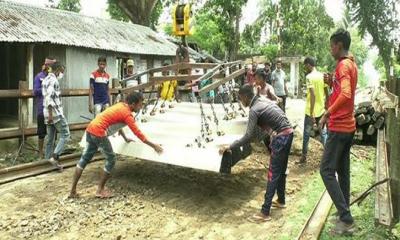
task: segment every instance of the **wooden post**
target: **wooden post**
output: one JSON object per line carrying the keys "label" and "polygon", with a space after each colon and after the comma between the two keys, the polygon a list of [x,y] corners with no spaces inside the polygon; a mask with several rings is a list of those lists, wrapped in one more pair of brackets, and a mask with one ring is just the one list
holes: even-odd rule
{"label": "wooden post", "polygon": [[[24,136],[24,131],[27,127],[28,123],[29,109],[29,99],[27,98],[20,98],[19,101],[19,126],[22,133]],[[21,92],[30,88],[27,86],[29,85],[27,81],[19,81],[19,89]],[[19,137],[20,144],[22,144],[23,139],[23,135],[20,139]]]}
{"label": "wooden post", "polygon": [[[25,84],[26,89],[33,89],[34,74],[33,57],[33,51],[34,45],[32,44],[27,47],[27,55],[26,74],[26,86]],[[27,100],[27,114],[26,118],[24,118],[26,122],[26,125],[30,125],[29,126],[33,125],[33,100],[32,98]]]}
{"label": "wooden post", "polygon": [[[112,81],[112,90],[116,90],[115,89],[120,87],[120,85],[121,87],[120,82],[118,78],[113,78]],[[110,101],[111,103],[115,103],[116,98],[117,100],[118,95],[112,95]]]}
{"label": "wooden post", "polygon": [[300,62],[297,61],[295,67],[295,80],[297,92],[296,91],[297,97],[296,95],[297,99],[301,99],[302,97],[302,86],[300,82]]}
{"label": "wooden post", "polygon": [[390,165],[389,164],[390,169],[391,185],[392,198],[393,210],[394,218],[398,221],[400,218],[400,147],[399,149],[400,143],[400,116],[396,117],[395,110],[393,109],[388,109],[387,120],[387,137],[386,141],[388,146],[388,150]]}

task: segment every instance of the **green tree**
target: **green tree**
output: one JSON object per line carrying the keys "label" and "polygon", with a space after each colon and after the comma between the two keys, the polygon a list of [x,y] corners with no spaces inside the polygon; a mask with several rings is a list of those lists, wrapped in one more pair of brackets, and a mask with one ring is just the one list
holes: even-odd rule
{"label": "green tree", "polygon": [[276,44],[266,44],[260,48],[261,52],[269,61],[273,61],[279,56],[279,52],[278,45]]}
{"label": "green tree", "polygon": [[138,1],[116,0],[108,0],[108,6],[107,10],[111,17],[113,19],[126,22],[131,21],[136,24],[148,26],[155,29],[158,24],[159,17],[160,17],[164,9],[172,4],[174,0],[153,0],[149,1],[143,0]]}
{"label": "green tree", "polygon": [[260,50],[260,45],[261,31],[262,26],[256,22],[257,23],[255,23],[251,25],[246,25],[241,35],[240,46],[240,52],[246,54],[259,53],[261,49]]}
{"label": "green tree", "polygon": [[[325,9],[323,0],[282,0],[278,2],[271,0],[262,0],[261,5],[260,22],[265,26],[265,30],[270,39],[268,44],[277,44],[281,43],[281,50],[280,55],[285,56],[306,56],[308,55],[316,57],[318,64],[323,66],[332,65],[333,61],[329,52],[329,37],[334,25],[332,18],[327,15]],[[277,15],[278,11],[280,14],[279,19]]]}
{"label": "green tree", "polygon": [[81,9],[81,7],[80,0],[61,0],[57,3],[53,0],[48,0],[48,2],[47,6],[53,8],[55,8],[63,10],[75,12],[79,13]]}
{"label": "green tree", "polygon": [[118,7],[117,0],[108,0],[108,5],[107,10],[113,20],[114,19],[120,21],[128,22],[130,20],[127,14],[123,12],[119,6]]}
{"label": "green tree", "polygon": [[196,17],[196,23],[194,27],[194,31],[193,35],[188,38],[188,41],[197,43],[200,47],[200,48],[205,50],[212,55],[219,57],[223,57],[226,50],[226,46],[224,44],[224,39],[225,35],[221,32],[218,23],[213,18],[209,12],[200,12]]}
{"label": "green tree", "polygon": [[247,2],[247,0],[208,0],[204,5],[200,12],[208,12],[210,17],[217,25],[223,37],[223,41],[222,42],[228,59],[232,60],[236,59],[237,54],[239,50],[240,42],[240,36],[239,27],[240,21],[242,14],[242,8]]}
{"label": "green tree", "polygon": [[372,36],[372,41],[371,45],[378,47],[380,55],[382,59],[386,74],[386,79],[389,79],[391,59],[391,51],[393,44],[392,34],[399,24],[399,19],[395,18],[395,5],[398,0],[346,0],[347,7],[353,11],[350,12],[353,21],[357,23],[359,31],[363,37],[364,37],[367,32]]}
{"label": "green tree", "polygon": [[365,62],[367,60],[368,54],[368,49],[365,43],[354,29],[353,29],[351,30],[350,30],[352,42],[350,48],[350,54],[351,52],[354,56],[356,60],[356,62],[358,66],[362,66]]}

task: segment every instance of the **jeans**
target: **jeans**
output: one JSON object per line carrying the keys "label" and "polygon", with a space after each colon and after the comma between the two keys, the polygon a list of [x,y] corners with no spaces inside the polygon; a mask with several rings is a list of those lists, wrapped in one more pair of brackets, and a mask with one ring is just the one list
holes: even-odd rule
{"label": "jeans", "polygon": [[[353,223],[354,221],[349,209],[350,197],[350,150],[352,143],[354,133],[350,133],[328,132],[328,137],[320,167],[320,175],[329,194],[339,213],[340,220],[346,223]],[[339,176],[337,180],[335,173]]]}
{"label": "jeans", "polygon": [[272,204],[272,200],[276,192],[278,196],[278,202],[285,205],[286,173],[288,162],[289,155],[293,139],[293,133],[285,135],[280,135],[273,137],[270,145],[271,151],[271,155],[269,168],[268,175],[268,181],[265,196],[264,203],[262,206],[261,212],[267,215],[271,214],[270,213],[270,209]]}
{"label": "jeans", "polygon": [[[303,138],[302,154],[305,156],[307,155],[308,149],[308,145],[310,137],[310,134],[312,130],[314,124],[311,117],[307,115],[305,115],[304,123]],[[325,147],[327,136],[327,132],[325,127],[321,130],[320,131],[320,141]],[[317,126],[318,125],[321,118],[322,117],[317,117],[319,118],[315,118],[316,122]]]}
{"label": "jeans", "polygon": [[106,161],[104,169],[105,172],[110,173],[111,173],[112,169],[114,168],[116,155],[113,151],[111,144],[108,138],[106,137],[98,137],[86,132],[86,146],[80,159],[78,163],[77,162],[77,167],[81,169],[84,169],[89,162],[97,151],[99,149],[105,157]]}
{"label": "jeans", "polygon": [[[47,133],[48,139],[45,152],[45,159],[50,159],[54,154],[56,159],[58,159],[62,152],[66,143],[70,138],[70,133],[68,124],[64,116],[60,116],[60,120],[53,124],[47,124]],[[55,141],[55,138],[56,132],[60,134],[60,138],[53,152],[53,149]]]}

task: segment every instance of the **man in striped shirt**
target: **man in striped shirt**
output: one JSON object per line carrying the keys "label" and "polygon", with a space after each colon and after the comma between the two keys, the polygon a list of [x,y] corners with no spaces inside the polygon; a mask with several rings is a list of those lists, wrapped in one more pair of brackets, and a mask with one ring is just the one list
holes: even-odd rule
{"label": "man in striped shirt", "polygon": [[321,130],[328,121],[328,136],[324,151],[323,157],[320,167],[320,173],[327,190],[331,197],[338,211],[338,218],[335,226],[332,230],[333,234],[340,235],[351,234],[354,230],[354,220],[351,214],[350,209],[350,151],[352,144],[354,133],[356,129],[355,119],[353,114],[354,110],[354,102],[358,76],[358,70],[354,59],[349,53],[349,49],[351,41],[350,33],[343,29],[339,29],[330,37],[331,53],[337,62],[336,68],[334,76],[324,74],[324,80],[332,88],[332,93],[329,98],[329,109],[322,115],[320,123]]}
{"label": "man in striped shirt", "polygon": [[[68,124],[63,113],[63,109],[61,99],[61,91],[59,81],[63,78],[64,66],[57,62],[55,62],[49,66],[48,74],[42,83],[43,107],[43,112],[45,120],[47,127],[47,133],[48,139],[45,154],[45,159],[55,166],[60,170],[62,170],[62,166],[59,163],[59,157],[61,154],[67,141],[70,139],[70,133]],[[55,138],[56,132],[60,134],[60,138],[55,148],[54,147]]]}
{"label": "man in striped shirt", "polygon": [[106,161],[99,185],[95,195],[100,198],[108,198],[112,196],[111,192],[105,189],[105,184],[110,177],[115,164],[115,153],[114,153],[110,142],[107,136],[111,129],[112,128],[118,129],[117,124],[120,127],[127,125],[136,136],[144,143],[150,146],[158,153],[162,153],[163,150],[161,146],[152,142],[147,139],[137,126],[132,112],[137,112],[141,109],[143,102],[143,95],[138,92],[133,92],[127,96],[125,102],[120,102],[108,108],[97,116],[95,119],[90,122],[86,130],[86,140],[87,144],[81,158],[77,164],[73,180],[71,191],[69,196],[72,198],[77,197],[76,187],[79,180],[84,169],[97,151],[100,148],[105,156]]}

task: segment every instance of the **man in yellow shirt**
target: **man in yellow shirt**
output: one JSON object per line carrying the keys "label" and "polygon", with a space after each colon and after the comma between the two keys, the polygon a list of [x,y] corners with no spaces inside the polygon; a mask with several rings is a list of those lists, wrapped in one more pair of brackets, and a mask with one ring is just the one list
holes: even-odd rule
{"label": "man in yellow shirt", "polygon": [[[321,118],[325,111],[325,102],[327,98],[328,94],[328,90],[326,85],[323,79],[323,74],[316,69],[316,63],[315,59],[311,57],[307,57],[304,61],[305,68],[307,73],[306,78],[307,95],[305,112],[304,127],[303,138],[302,157],[298,163],[306,163],[308,147],[309,139],[313,128],[316,129]],[[327,135],[326,133],[326,129],[319,129],[320,135],[320,139],[321,143],[325,145]]]}
{"label": "man in yellow shirt", "polygon": [[[161,83],[159,90],[159,95],[162,100],[172,102],[172,101],[176,95],[177,87],[177,82],[176,80],[173,80],[169,81],[165,81]],[[168,76],[170,71],[166,70],[162,72],[163,77],[164,76]],[[169,63],[164,63],[163,66],[167,66],[168,64]]]}

